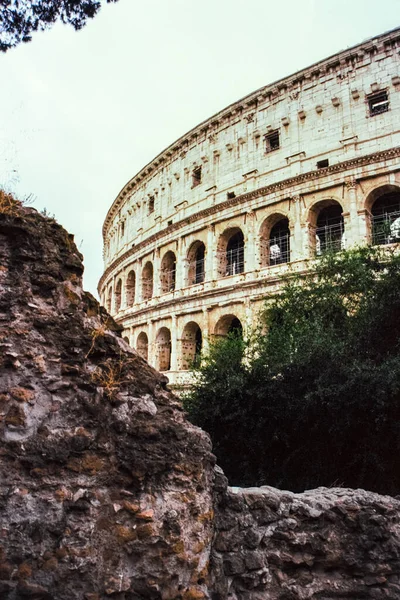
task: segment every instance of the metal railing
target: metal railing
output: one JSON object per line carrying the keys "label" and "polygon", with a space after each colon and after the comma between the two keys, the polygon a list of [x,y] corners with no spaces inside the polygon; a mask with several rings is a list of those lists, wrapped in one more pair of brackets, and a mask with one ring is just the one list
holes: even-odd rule
{"label": "metal railing", "polygon": [[316,255],[319,256],[328,252],[337,252],[345,248],[344,227],[344,223],[334,223],[336,224],[327,225],[316,228],[315,236],[316,246]]}
{"label": "metal railing", "polygon": [[161,280],[161,284],[162,292],[165,293],[169,292],[174,291],[175,287],[176,278],[176,274],[175,267],[174,269],[168,270],[164,270],[162,271]]}
{"label": "metal railing", "polygon": [[244,272],[244,247],[235,248],[227,251],[226,253],[226,257],[227,263],[225,276],[229,276],[239,274]]}
{"label": "metal railing", "polygon": [[203,283],[205,278],[205,259],[204,258],[200,259],[197,259],[189,263],[190,285],[199,283]]}
{"label": "metal railing", "polygon": [[269,266],[272,266],[287,263],[290,261],[290,238],[289,234],[285,234],[280,236],[276,236],[268,240],[268,262]]}
{"label": "metal railing", "polygon": [[376,215],[371,215],[372,245],[385,245],[393,243],[400,243],[400,211],[393,211],[393,212]]}

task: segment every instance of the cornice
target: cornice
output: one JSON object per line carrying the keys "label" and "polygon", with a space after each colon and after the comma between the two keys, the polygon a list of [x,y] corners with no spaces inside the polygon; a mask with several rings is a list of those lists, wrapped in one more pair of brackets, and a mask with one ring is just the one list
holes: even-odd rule
{"label": "cornice", "polygon": [[152,235],[140,242],[120,256],[108,266],[99,280],[98,289],[99,293],[102,286],[109,274],[128,258],[136,253],[143,248],[159,240],[175,231],[178,231],[190,224],[215,214],[226,209],[236,207],[265,195],[284,190],[312,180],[322,179],[328,175],[347,171],[347,170],[390,159],[400,156],[400,147],[396,147],[390,149],[359,157],[347,160],[322,169],[309,171],[237,196],[215,205],[211,206],[185,218]]}
{"label": "cornice", "polygon": [[377,53],[377,49],[385,50],[392,44],[400,40],[400,28],[397,28],[373,37],[347,49],[341,51],[288,76],[256,90],[246,96],[231,104],[190,130],[171,144],[138,172],[121,190],[114,201],[107,214],[103,226],[103,237],[105,237],[107,229],[116,212],[121,206],[128,195],[136,186],[140,185],[156,172],[159,166],[167,164],[183,151],[187,150],[188,145],[202,135],[212,136],[223,122],[246,112],[244,116],[249,118],[255,107],[266,100],[274,100],[283,93],[291,98],[297,94],[303,82],[318,80],[324,76],[333,72],[337,75],[343,70],[361,60],[364,54],[368,54],[373,58]]}

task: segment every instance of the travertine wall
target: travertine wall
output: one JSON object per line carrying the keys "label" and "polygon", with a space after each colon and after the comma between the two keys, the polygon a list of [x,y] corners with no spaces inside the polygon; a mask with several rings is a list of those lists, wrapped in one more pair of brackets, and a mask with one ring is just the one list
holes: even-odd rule
{"label": "travertine wall", "polygon": [[[99,284],[102,302],[124,327],[124,336],[136,348],[139,335],[147,337],[147,359],[160,369],[157,337],[163,327],[170,331],[169,377],[174,383],[183,380],[188,361],[184,348],[185,326],[195,322],[202,333],[203,344],[212,335],[229,328],[232,318],[239,319],[244,329],[252,322],[264,298],[277,290],[281,274],[289,269],[302,270],[318,248],[318,217],[327,206],[338,206],[342,215],[342,248],[371,240],[371,210],[375,201],[384,194],[400,192],[399,157],[400,72],[399,67],[400,30],[398,29],[347,50],[249,95],[198,126],[165,150],[125,185],[111,207],[103,226],[105,270]],[[284,218],[288,219],[290,252],[285,263],[273,265],[266,250],[273,225]],[[229,241],[238,230],[244,234],[244,265],[239,271],[226,267],[226,252]],[[193,281],[193,249],[201,242],[205,248],[203,282]],[[175,254],[176,266],[167,268],[166,253]],[[383,105],[371,106],[383,93]]]}

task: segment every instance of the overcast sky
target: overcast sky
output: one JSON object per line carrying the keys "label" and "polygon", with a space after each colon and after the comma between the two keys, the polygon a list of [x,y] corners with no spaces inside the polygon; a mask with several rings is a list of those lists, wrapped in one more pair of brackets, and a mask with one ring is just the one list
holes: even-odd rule
{"label": "overcast sky", "polygon": [[68,26],[57,25],[52,30],[34,35],[31,42],[0,56],[0,182],[20,196],[32,194],[39,211],[44,208],[72,233],[85,259],[85,288],[95,294],[102,271],[102,224],[109,207],[124,184],[165,147],[203,120],[256,89],[286,76],[334,53],[400,25],[400,0],[246,0],[149,0],[145,1],[119,0],[118,4],[105,5],[98,16],[78,33]]}

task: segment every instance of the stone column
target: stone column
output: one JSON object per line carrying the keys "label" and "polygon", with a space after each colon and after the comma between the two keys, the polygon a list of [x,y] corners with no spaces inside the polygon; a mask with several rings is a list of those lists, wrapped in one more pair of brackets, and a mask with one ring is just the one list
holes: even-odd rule
{"label": "stone column", "polygon": [[254,211],[251,211],[246,214],[246,240],[244,252],[245,252],[245,272],[254,272],[256,268],[256,253],[257,249],[256,244],[256,234],[255,230],[256,226],[256,216]]}
{"label": "stone column", "polygon": [[158,248],[154,251],[153,268],[153,297],[157,297],[160,295],[161,285],[160,276],[161,278],[160,267],[161,262],[160,255],[160,249]]}
{"label": "stone column", "polygon": [[290,261],[300,260],[306,256],[306,247],[304,247],[304,242],[306,241],[305,236],[305,231],[303,231],[301,222],[302,218],[302,212],[301,208],[302,198],[299,194],[291,197],[294,209],[293,211],[294,219],[290,224],[291,225],[290,232]]}
{"label": "stone column", "polygon": [[360,242],[362,237],[366,237],[366,231],[362,233],[360,231],[360,219],[358,218],[357,207],[357,182],[354,178],[344,182],[345,190],[345,205],[343,208],[343,216],[345,231],[346,248],[349,248]]}
{"label": "stone column", "polygon": [[141,262],[137,261],[134,265],[135,279],[135,300],[134,305],[138,304],[141,300],[141,294],[142,272],[142,267]]}
{"label": "stone column", "polygon": [[217,269],[217,252],[215,236],[215,228],[214,224],[210,224],[207,229],[207,239],[206,258],[205,281],[212,281],[216,279]]}
{"label": "stone column", "polygon": [[210,339],[209,326],[209,309],[204,307],[202,312],[203,318],[202,339],[202,347],[203,351],[208,351]]}
{"label": "stone column", "polygon": [[175,278],[175,290],[181,290],[184,286],[185,275],[186,269],[186,264],[187,262],[185,254],[184,256],[183,242],[183,238],[178,238],[177,242],[176,255],[176,263],[175,267],[176,271]]}
{"label": "stone column", "polygon": [[177,319],[176,315],[172,313],[171,318],[171,346],[170,369],[172,371],[178,371],[178,338]]}
{"label": "stone column", "polygon": [[127,306],[126,291],[126,284],[127,274],[126,269],[121,275],[121,283],[122,281],[121,288],[121,298],[120,311],[122,311],[126,310]]}
{"label": "stone column", "polygon": [[156,348],[155,347],[155,324],[153,320],[149,318],[148,325],[148,361],[151,366],[155,367],[155,357],[156,359],[155,352]]}

